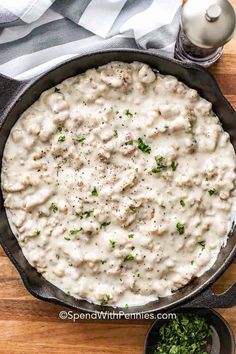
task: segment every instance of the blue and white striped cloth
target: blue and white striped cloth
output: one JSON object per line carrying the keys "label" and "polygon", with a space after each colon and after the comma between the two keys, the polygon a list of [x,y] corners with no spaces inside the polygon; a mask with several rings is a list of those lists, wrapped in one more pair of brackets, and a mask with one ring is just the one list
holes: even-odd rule
{"label": "blue and white striped cloth", "polygon": [[157,49],[172,54],[179,26],[181,0],[0,0],[0,72],[17,79],[25,79],[30,78],[52,67],[66,59],[98,49],[119,48],[134,48]]}

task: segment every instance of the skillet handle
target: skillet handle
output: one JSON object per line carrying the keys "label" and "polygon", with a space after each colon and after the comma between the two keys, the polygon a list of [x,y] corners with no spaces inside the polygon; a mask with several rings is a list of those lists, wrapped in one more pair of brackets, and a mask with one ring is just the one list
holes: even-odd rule
{"label": "skillet handle", "polygon": [[234,283],[230,288],[221,294],[217,294],[213,293],[212,289],[210,288],[205,291],[198,296],[198,297],[187,304],[187,306],[194,307],[200,307],[221,308],[227,308],[232,307],[236,305],[236,283]]}
{"label": "skillet handle", "polygon": [[27,81],[18,81],[4,75],[0,74],[0,118],[5,110],[9,107],[14,100],[15,99],[17,99],[18,94],[25,85],[26,87]]}

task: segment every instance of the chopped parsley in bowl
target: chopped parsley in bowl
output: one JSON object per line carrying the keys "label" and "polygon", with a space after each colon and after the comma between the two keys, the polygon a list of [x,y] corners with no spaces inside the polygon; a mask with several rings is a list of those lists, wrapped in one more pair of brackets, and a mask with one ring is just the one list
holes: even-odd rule
{"label": "chopped parsley in bowl", "polygon": [[228,324],[221,315],[212,309],[208,308],[202,308],[184,307],[171,311],[158,313],[158,316],[155,316],[156,320],[154,321],[147,334],[144,347],[144,354],[235,354],[235,342],[233,333]]}

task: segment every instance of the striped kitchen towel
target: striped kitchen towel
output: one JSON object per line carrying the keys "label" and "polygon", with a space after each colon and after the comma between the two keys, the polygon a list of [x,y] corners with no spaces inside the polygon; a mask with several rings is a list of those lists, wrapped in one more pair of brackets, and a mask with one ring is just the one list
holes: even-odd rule
{"label": "striped kitchen towel", "polygon": [[54,66],[64,60],[80,54],[84,54],[98,49],[119,48],[139,48],[160,50],[165,52],[169,55],[173,54],[174,45],[179,26],[181,0],[0,0],[0,72],[6,75],[20,79],[30,78]]}

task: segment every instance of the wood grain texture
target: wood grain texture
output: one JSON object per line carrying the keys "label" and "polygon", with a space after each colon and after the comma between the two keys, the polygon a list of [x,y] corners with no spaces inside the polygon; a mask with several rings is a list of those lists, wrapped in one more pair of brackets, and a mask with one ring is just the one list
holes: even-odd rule
{"label": "wood grain texture", "polygon": [[[145,335],[150,325],[151,321],[96,321],[81,321],[74,323],[68,320],[60,320],[58,317],[59,311],[63,310],[63,307],[36,300],[25,290],[18,274],[2,250],[0,250],[0,354],[96,354],[139,354],[143,353],[143,346]],[[235,109],[236,107],[236,37],[231,42],[226,45],[223,55],[219,62],[210,69],[218,82],[223,92]],[[225,290],[236,278],[236,262],[234,262],[227,271],[217,282],[214,286],[214,290],[219,293]],[[236,337],[236,307],[231,309],[220,309],[219,311],[228,322],[233,329]]]}

